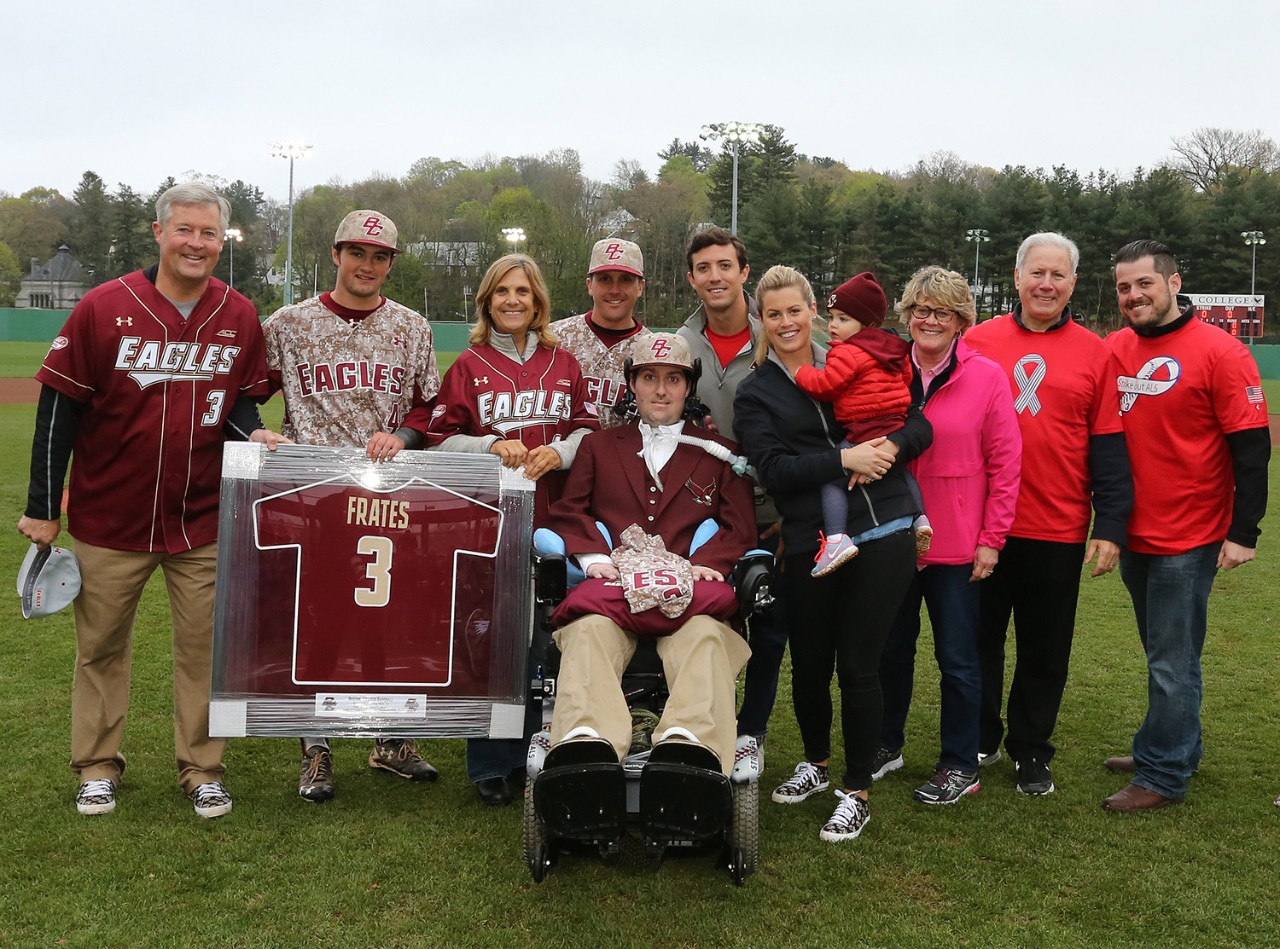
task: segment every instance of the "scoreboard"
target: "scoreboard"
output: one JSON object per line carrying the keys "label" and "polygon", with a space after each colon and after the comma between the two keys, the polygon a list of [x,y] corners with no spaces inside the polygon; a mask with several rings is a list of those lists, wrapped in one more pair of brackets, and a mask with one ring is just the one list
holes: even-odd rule
{"label": "scoreboard", "polygon": [[1264,335],[1264,294],[1189,294],[1197,316],[1203,321],[1219,327],[1236,337],[1245,338],[1258,338]]}
{"label": "scoreboard", "polygon": [[210,733],[216,736],[293,735],[432,737],[517,737],[522,734],[527,680],[525,665],[532,610],[530,559],[534,484],[489,455],[402,451],[393,461],[375,465],[361,449],[285,445],[270,453],[258,444],[229,443],[224,450],[219,537]]}

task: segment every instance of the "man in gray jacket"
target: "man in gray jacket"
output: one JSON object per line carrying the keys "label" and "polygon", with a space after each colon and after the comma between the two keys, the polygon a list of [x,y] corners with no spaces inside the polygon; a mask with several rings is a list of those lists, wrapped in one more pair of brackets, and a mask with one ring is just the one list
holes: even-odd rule
{"label": "man in gray jacket", "polygon": [[[720,434],[735,440],[733,403],[738,387],[751,373],[755,346],[762,332],[753,301],[744,288],[750,271],[742,239],[722,228],[712,226],[693,235],[687,254],[688,269],[687,280],[702,303],[677,331],[689,344],[693,356],[701,360],[702,374],[698,387],[699,399],[709,408],[711,423]],[[779,672],[785,650],[787,633],[784,606],[779,597],[771,613],[749,621],[749,638],[752,654],[748,662],[738,721],[739,734],[755,736],[762,751],[768,724],[776,696]],[[762,545],[774,550],[779,537],[778,517],[770,499],[757,489],[756,517]]]}

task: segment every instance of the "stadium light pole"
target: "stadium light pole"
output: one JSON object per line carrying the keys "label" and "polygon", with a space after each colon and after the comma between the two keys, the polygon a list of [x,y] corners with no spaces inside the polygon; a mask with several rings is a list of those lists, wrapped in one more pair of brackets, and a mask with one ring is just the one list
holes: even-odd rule
{"label": "stadium light pole", "polygon": [[512,252],[515,253],[519,252],[519,243],[526,240],[526,233],[522,227],[506,227],[501,230],[503,236],[512,246]]}
{"label": "stadium light pole", "polygon": [[1252,262],[1251,285],[1250,296],[1256,295],[1256,264],[1257,246],[1266,244],[1266,240],[1263,235],[1263,231],[1259,230],[1251,230],[1249,231],[1241,232],[1241,236],[1244,240],[1245,244],[1252,247]]}
{"label": "stadium light pole", "polygon": [[234,290],[234,250],[235,244],[243,241],[243,235],[240,229],[234,228],[228,228],[224,233],[224,242],[229,248],[230,255],[229,262],[229,285]]}
{"label": "stadium light pole", "polygon": [[739,152],[741,144],[745,142],[751,144],[758,143],[765,126],[760,123],[731,122],[705,124],[700,129],[700,139],[715,142],[725,141],[729,143],[733,161],[732,176],[731,219],[731,233],[737,234],[738,206]]}
{"label": "stadium light pole", "polygon": [[975,243],[975,266],[973,283],[976,291],[979,278],[979,271],[980,249],[983,242],[990,242],[989,231],[985,229],[967,229],[965,239],[966,241]]}
{"label": "stadium light pole", "polygon": [[[1261,230],[1251,230],[1240,233],[1246,244],[1252,247],[1251,287],[1250,297],[1256,296],[1256,264],[1257,246],[1265,245],[1266,241]],[[1247,311],[1250,327],[1250,342],[1256,332],[1260,336],[1261,328],[1256,325],[1256,308],[1251,300]]]}
{"label": "stadium light pole", "polygon": [[289,202],[288,235],[284,298],[284,302],[287,306],[293,302],[292,267],[293,247],[294,199],[294,164],[296,160],[305,157],[314,146],[302,141],[280,141],[271,144],[271,156],[285,158],[289,161]]}

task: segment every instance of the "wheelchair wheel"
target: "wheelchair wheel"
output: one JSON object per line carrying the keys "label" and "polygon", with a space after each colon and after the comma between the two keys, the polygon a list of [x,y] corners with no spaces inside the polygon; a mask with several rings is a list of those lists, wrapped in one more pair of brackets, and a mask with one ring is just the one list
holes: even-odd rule
{"label": "wheelchair wheel", "polygon": [[523,846],[525,862],[535,883],[540,883],[544,880],[552,862],[552,846],[544,824],[537,816],[535,809],[532,782],[525,787],[523,819]]}
{"label": "wheelchair wheel", "polygon": [[755,871],[758,861],[759,830],[758,821],[759,786],[757,782],[733,785],[733,818],[727,846],[730,873],[735,885],[742,886],[749,875]]}

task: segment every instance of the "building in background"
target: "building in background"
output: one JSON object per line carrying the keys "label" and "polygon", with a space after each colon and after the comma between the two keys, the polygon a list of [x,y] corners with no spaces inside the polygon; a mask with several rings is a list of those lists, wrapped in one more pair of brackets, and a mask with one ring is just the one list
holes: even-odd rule
{"label": "building in background", "polygon": [[66,310],[72,308],[93,285],[94,271],[85,268],[72,255],[69,247],[64,244],[59,247],[57,253],[42,265],[35,257],[31,261],[31,271],[22,281],[14,304],[15,308]]}

